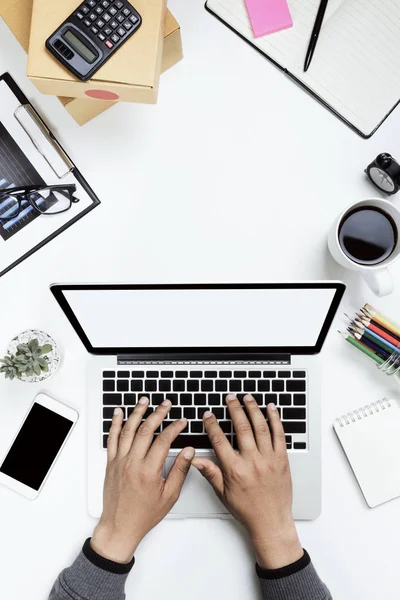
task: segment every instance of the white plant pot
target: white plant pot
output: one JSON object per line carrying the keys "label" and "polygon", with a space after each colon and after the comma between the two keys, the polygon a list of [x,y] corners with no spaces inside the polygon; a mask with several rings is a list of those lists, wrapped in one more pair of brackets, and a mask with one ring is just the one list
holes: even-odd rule
{"label": "white plant pot", "polygon": [[17,353],[17,346],[20,344],[26,344],[33,339],[38,339],[39,345],[42,346],[49,343],[52,347],[52,351],[43,356],[48,359],[48,372],[42,372],[39,376],[35,374],[28,376],[22,375],[17,380],[29,383],[35,383],[43,381],[53,375],[56,371],[59,365],[60,359],[60,355],[58,347],[53,338],[46,333],[40,330],[26,330],[12,339],[7,348],[7,353],[11,355]]}

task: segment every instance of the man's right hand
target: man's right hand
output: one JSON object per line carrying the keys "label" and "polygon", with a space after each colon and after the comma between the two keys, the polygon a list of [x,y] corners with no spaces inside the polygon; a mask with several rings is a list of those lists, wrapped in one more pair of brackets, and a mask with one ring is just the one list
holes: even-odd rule
{"label": "man's right hand", "polygon": [[98,554],[115,562],[127,563],[131,561],[136,548],[144,536],[164,518],[177,501],[195,452],[193,448],[185,448],[180,452],[167,478],[162,477],[162,468],[172,443],[187,425],[187,419],[181,419],[168,426],[155,438],[155,433],[171,409],[171,402],[166,400],[143,422],[149,400],[142,396],[124,426],[123,413],[119,407],[115,410],[108,440],[107,454],[108,458],[104,489],[103,513],[90,542],[92,547]]}
{"label": "man's right hand", "polygon": [[192,463],[204,476],[212,486],[220,499],[232,514],[247,528],[255,548],[259,565],[268,569],[276,569],[295,562],[303,556],[303,550],[298,538],[292,515],[292,485],[284,431],[277,409],[272,403],[267,407],[270,428],[252,395],[247,395],[244,399],[246,413],[237,398],[229,394],[226,399],[229,411],[237,436],[239,452],[235,452],[219,425],[212,412],[204,413],[204,424],[221,467],[207,459],[195,458]]}

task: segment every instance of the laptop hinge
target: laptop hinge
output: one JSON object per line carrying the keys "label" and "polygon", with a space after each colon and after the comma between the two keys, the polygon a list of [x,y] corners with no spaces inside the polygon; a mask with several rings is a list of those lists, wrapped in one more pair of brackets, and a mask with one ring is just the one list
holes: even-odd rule
{"label": "laptop hinge", "polygon": [[226,364],[259,365],[265,364],[272,365],[289,365],[291,362],[291,354],[249,353],[192,353],[150,353],[148,354],[126,354],[117,356],[118,364],[123,365],[156,364],[204,364],[206,365],[213,364],[228,365]]}

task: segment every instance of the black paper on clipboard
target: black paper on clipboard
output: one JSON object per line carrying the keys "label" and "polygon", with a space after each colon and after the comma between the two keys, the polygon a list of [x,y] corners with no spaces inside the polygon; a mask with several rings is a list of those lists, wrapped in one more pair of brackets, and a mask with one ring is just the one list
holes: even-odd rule
{"label": "black paper on clipboard", "polygon": [[[35,246],[0,272],[0,277],[5,274],[41,248],[68,228],[100,204],[100,200],[84,178],[72,160],[62,147],[54,135],[49,131],[51,138],[55,141],[72,165],[72,174],[87,193],[93,203],[89,206],[40,242]],[[23,105],[28,105],[34,112],[39,119],[45,124],[45,122],[41,117],[15,82],[8,72],[0,76],[0,81],[4,81],[8,86],[18,100]]]}

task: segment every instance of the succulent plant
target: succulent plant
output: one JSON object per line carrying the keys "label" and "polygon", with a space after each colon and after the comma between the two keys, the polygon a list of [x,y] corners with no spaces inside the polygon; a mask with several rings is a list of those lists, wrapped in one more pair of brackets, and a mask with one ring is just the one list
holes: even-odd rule
{"label": "succulent plant", "polygon": [[38,340],[35,338],[26,344],[18,344],[16,354],[9,354],[0,359],[0,373],[4,373],[6,378],[11,380],[25,376],[30,376],[35,373],[38,377],[42,372],[48,372],[48,359],[45,355],[52,351],[52,347],[49,343],[40,347]]}
{"label": "succulent plant", "polygon": [[10,356],[6,356],[2,359],[0,359],[0,361],[2,364],[0,367],[0,372],[4,373],[6,380],[8,377],[11,381],[12,380],[16,377],[18,377],[18,370],[16,366],[14,365],[13,358]]}

